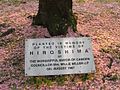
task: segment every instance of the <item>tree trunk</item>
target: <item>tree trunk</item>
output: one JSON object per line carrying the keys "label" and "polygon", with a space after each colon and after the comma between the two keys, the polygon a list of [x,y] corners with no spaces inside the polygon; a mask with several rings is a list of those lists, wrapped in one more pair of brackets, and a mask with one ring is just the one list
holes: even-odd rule
{"label": "tree trunk", "polygon": [[37,13],[36,17],[34,17],[33,21],[33,25],[41,25],[47,27],[47,28],[49,32],[52,36],[61,35],[63,35],[67,33],[67,30],[69,26],[71,26],[74,32],[75,30],[76,32],[76,21],[73,14],[72,9],[72,0],[39,0],[39,6],[38,15]]}

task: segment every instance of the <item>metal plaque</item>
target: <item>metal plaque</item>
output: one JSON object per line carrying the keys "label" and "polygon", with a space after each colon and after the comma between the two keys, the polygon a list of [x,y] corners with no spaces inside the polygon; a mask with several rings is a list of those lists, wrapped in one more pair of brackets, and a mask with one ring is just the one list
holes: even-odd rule
{"label": "metal plaque", "polygon": [[95,67],[93,55],[92,51],[91,38],[87,37],[82,37],[76,38],[70,37],[72,38],[50,38],[32,39],[26,39],[25,42],[25,75],[28,76],[37,76],[54,75],[69,74],[73,74],[90,73],[94,73],[95,71]]}

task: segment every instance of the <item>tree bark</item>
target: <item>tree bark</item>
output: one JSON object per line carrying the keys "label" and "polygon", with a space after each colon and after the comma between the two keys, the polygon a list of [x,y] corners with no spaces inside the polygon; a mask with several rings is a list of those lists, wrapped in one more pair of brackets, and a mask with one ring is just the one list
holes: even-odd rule
{"label": "tree bark", "polygon": [[72,11],[72,0],[39,0],[39,9],[37,14],[34,18],[33,21],[33,25],[41,25],[47,27],[47,28],[49,32],[52,36],[63,35],[67,33],[67,30],[69,26],[71,26],[74,32],[75,30],[76,32],[76,24],[77,24]]}

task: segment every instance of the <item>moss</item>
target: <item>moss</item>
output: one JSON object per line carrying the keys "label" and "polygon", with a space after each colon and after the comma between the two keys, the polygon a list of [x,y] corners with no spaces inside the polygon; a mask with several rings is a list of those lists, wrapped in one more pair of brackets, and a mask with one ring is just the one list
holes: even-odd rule
{"label": "moss", "polygon": [[49,32],[52,36],[63,35],[67,33],[68,23],[67,25],[67,20],[65,20],[65,19],[58,16],[53,16],[55,17],[51,16],[48,20],[47,27]]}
{"label": "moss", "polygon": [[70,26],[71,26],[74,32],[77,31],[77,26],[76,28],[77,22],[74,15],[72,14],[70,14],[68,18],[69,27]]}

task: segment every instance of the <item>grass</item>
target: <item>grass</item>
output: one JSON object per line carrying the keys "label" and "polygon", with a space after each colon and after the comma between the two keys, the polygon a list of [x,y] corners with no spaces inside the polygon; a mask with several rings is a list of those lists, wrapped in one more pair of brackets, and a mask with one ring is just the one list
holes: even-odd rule
{"label": "grass", "polygon": [[89,2],[89,1],[93,2],[97,2],[104,3],[116,2],[120,3],[120,0],[76,0],[80,3]]}
{"label": "grass", "polygon": [[23,1],[21,0],[1,0],[0,3],[7,3],[16,5],[17,4],[21,4],[19,3]]}
{"label": "grass", "polygon": [[[111,56],[109,57],[108,57],[110,61],[109,61],[108,65],[107,65],[110,70],[114,61],[115,60],[119,65],[120,61],[120,44],[116,44],[118,45],[105,47],[100,50],[100,52],[103,52],[101,53],[105,55],[108,54]],[[114,80],[114,77],[113,78]]]}
{"label": "grass", "polygon": [[37,77],[30,77],[26,82],[26,84],[34,85],[36,88],[37,89],[38,89],[42,86],[41,85],[45,84],[43,85],[51,86],[55,83],[59,85],[63,85],[65,81],[65,76],[46,76],[48,77],[43,76],[39,77],[41,76]]}
{"label": "grass", "polygon": [[17,90],[17,85],[15,84],[13,84],[11,88],[11,90]]}
{"label": "grass", "polygon": [[113,2],[117,2],[120,3],[120,0],[96,0],[96,2],[107,3]]}
{"label": "grass", "polygon": [[14,5],[18,5],[22,3],[25,3],[31,1],[39,1],[37,0],[0,0],[0,4],[5,3]]}
{"label": "grass", "polygon": [[115,75],[111,76],[109,80],[111,81],[115,81],[119,80],[119,76],[118,75]]}
{"label": "grass", "polygon": [[105,48],[103,48],[100,50],[101,52],[111,54],[112,56],[113,57],[119,60],[120,60],[120,49],[119,51],[120,47],[120,44],[118,44],[114,47],[110,46]]}
{"label": "grass", "polygon": [[66,75],[52,76],[43,76],[33,77],[29,77],[29,79],[27,79],[25,83],[26,83],[26,85],[30,84],[28,85],[34,85],[35,88],[38,89],[43,85],[51,86],[54,85],[63,86],[65,83],[66,82],[78,83],[77,82],[75,79],[77,78],[77,81],[79,78],[79,81],[83,81],[84,82],[88,80],[90,80],[91,77],[94,77],[88,74],[81,74],[79,75]]}
{"label": "grass", "polygon": [[120,76],[116,74],[114,75],[108,75],[104,76],[104,78],[102,79],[110,81],[115,81],[120,80]]}
{"label": "grass", "polygon": [[[0,3],[10,3],[10,4],[14,4],[15,6],[16,4],[20,4],[20,3],[25,1],[27,2],[27,1],[30,1],[30,0],[0,0]],[[92,0],[92,2],[100,2],[100,3],[110,3],[110,2],[117,2],[120,3],[120,0]],[[78,3],[83,3],[88,1],[88,2],[91,1],[91,0],[87,0],[87,1],[86,0],[77,0]],[[36,0],[33,0],[33,1],[36,1]],[[31,0],[32,1],[32,0]]]}
{"label": "grass", "polygon": [[84,0],[79,0],[76,2],[80,3],[84,3],[86,1]]}

